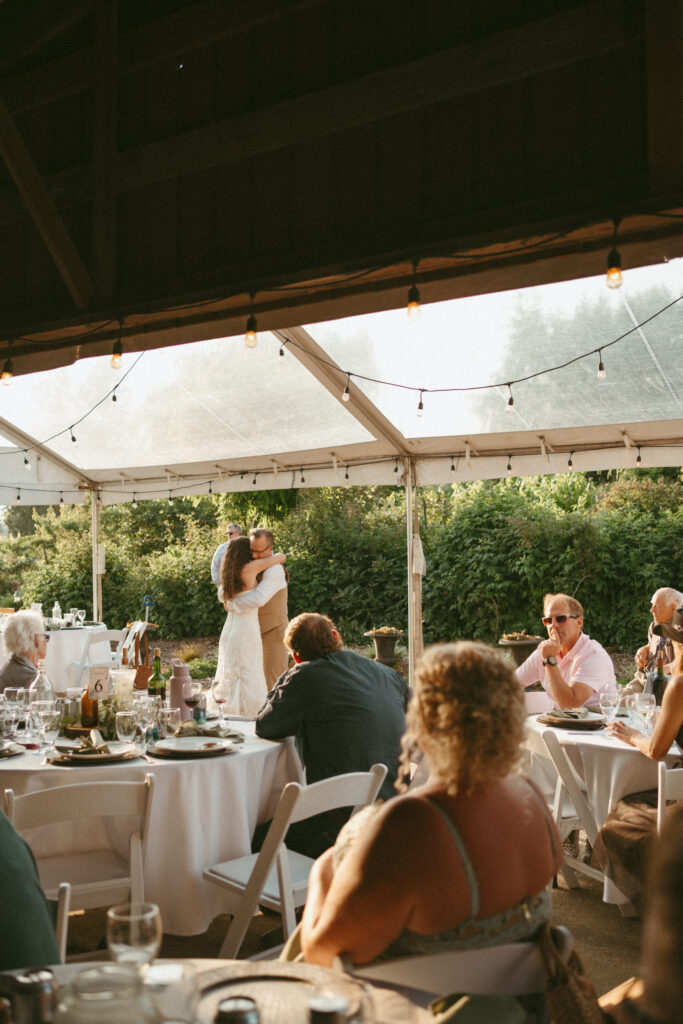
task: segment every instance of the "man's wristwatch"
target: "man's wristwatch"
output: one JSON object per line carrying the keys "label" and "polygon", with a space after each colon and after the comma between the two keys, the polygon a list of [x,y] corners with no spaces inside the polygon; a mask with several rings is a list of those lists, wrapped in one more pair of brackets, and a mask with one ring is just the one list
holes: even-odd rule
{"label": "man's wristwatch", "polygon": [[551,665],[552,666],[557,666],[558,662],[556,657],[551,655],[547,658],[543,660],[543,666]]}

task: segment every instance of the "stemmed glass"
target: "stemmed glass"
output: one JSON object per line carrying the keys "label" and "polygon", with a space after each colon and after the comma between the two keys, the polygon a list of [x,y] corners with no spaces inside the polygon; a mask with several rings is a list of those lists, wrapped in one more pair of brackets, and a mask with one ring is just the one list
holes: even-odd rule
{"label": "stemmed glass", "polygon": [[77,611],[77,615],[79,620],[81,624],[82,625],[85,619],[86,614],[86,610],[84,609],[78,609]]}
{"label": "stemmed glass", "polygon": [[118,711],[116,714],[116,733],[119,741],[123,743],[130,742],[137,746],[136,741],[138,726],[136,711]]}
{"label": "stemmed glass", "polygon": [[654,694],[648,693],[640,693],[635,696],[635,708],[644,724],[644,731],[647,736],[651,732],[650,724],[656,710],[656,698]]}
{"label": "stemmed glass", "polygon": [[156,698],[146,696],[136,700],[135,705],[135,713],[137,717],[137,721],[142,730],[144,738],[144,749],[146,749],[153,736],[153,730],[157,716]]}
{"label": "stemmed glass", "polygon": [[219,707],[220,714],[218,722],[218,727],[223,728],[228,725],[227,721],[224,717],[224,706],[231,695],[232,687],[231,680],[227,677],[220,679],[214,679],[211,686],[211,692],[214,700]]}
{"label": "stemmed glass", "polygon": [[25,702],[26,692],[25,688],[17,688],[7,687],[4,692],[5,700],[9,715],[9,734],[10,738],[17,738],[17,724],[20,713],[25,709]]}
{"label": "stemmed glass", "polygon": [[191,680],[183,684],[183,698],[185,705],[193,711],[198,705],[201,697],[202,687],[201,682],[196,680]]}
{"label": "stemmed glass", "polygon": [[162,935],[161,917],[158,905],[151,903],[132,903],[112,907],[107,910],[107,944],[111,958],[119,964],[136,966],[142,975],[148,966],[159,952]]}
{"label": "stemmed glass", "polygon": [[600,695],[599,702],[601,710],[607,722],[608,726],[615,720],[620,702],[620,695],[617,693],[604,693]]}
{"label": "stemmed glass", "polygon": [[41,724],[39,753],[46,754],[52,749],[59,734],[61,723],[61,712],[54,707],[54,705],[50,708],[43,708],[39,709],[38,714]]}

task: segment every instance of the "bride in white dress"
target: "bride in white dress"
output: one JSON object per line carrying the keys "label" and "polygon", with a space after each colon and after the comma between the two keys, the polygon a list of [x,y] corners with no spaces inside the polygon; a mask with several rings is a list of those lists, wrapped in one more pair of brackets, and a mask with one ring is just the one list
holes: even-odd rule
{"label": "bride in white dress", "polygon": [[229,542],[221,567],[221,581],[223,602],[228,610],[228,615],[220,637],[216,679],[223,680],[228,679],[231,684],[230,696],[223,709],[224,713],[254,718],[266,699],[267,689],[263,666],[263,653],[257,608],[238,614],[229,610],[229,602],[239,594],[257,587],[256,576],[271,566],[284,563],[286,556],[280,552],[271,556],[252,560],[249,537],[236,537]]}

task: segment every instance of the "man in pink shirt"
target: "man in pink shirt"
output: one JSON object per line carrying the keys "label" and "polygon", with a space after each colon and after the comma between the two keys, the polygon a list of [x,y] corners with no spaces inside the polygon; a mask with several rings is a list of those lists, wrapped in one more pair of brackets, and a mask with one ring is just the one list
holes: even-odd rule
{"label": "man in pink shirt", "polygon": [[534,653],[517,669],[518,678],[524,686],[540,681],[555,705],[562,709],[598,704],[602,692],[616,692],[617,683],[611,658],[600,644],[582,632],[583,622],[583,608],[579,601],[565,594],[545,594],[543,622],[548,632],[548,639],[541,642]]}

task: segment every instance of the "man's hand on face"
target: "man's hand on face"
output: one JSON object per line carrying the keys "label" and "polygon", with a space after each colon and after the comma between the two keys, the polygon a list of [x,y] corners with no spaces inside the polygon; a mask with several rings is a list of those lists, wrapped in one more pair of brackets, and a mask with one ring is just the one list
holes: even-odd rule
{"label": "man's hand on face", "polygon": [[540,648],[543,658],[545,659],[551,656],[558,657],[560,650],[560,645],[557,639],[557,634],[555,629],[551,626],[550,633],[550,637],[541,643]]}

